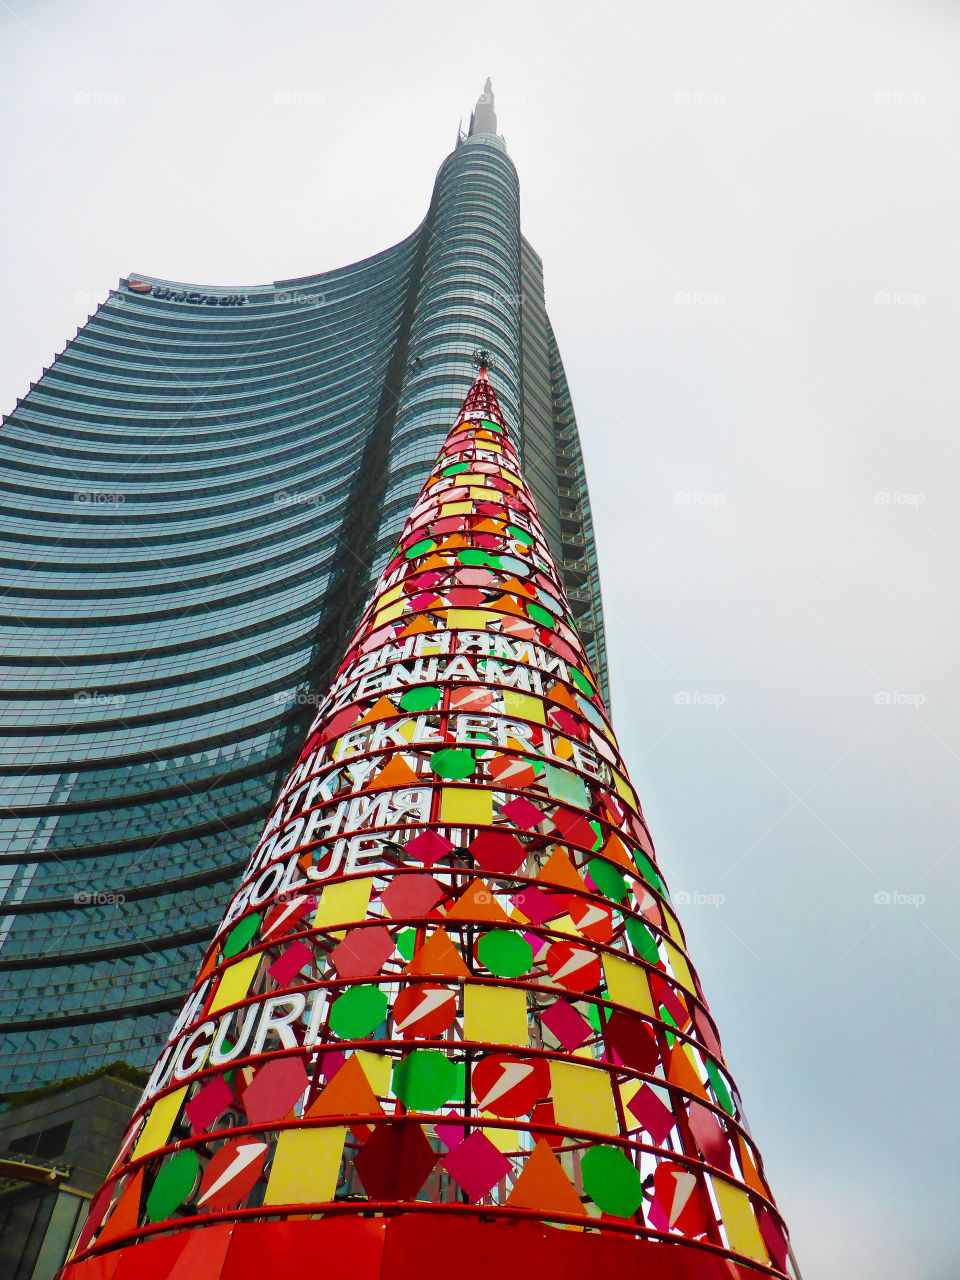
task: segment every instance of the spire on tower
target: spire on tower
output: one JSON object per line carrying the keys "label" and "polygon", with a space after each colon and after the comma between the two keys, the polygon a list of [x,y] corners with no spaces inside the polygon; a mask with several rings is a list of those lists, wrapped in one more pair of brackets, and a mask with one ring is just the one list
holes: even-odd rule
{"label": "spire on tower", "polygon": [[494,107],[494,96],[491,78],[487,77],[482,94],[478,99],[471,118],[468,136],[480,133],[497,134],[497,119]]}

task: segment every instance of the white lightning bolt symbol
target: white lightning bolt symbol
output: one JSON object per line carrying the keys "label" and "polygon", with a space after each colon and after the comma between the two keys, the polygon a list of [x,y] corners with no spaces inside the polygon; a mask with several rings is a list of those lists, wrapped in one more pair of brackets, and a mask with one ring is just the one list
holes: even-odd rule
{"label": "white lightning bolt symbol", "polygon": [[574,973],[587,966],[594,958],[593,952],[581,949],[576,949],[572,953],[566,963],[554,974],[554,979],[559,980]]}
{"label": "white lightning bolt symbol", "polygon": [[597,904],[589,903],[586,912],[580,920],[576,922],[577,928],[581,930],[591,925],[607,919],[607,914],[605,909]]}
{"label": "white lightning bolt symbol", "polygon": [[303,897],[299,897],[287,904],[286,908],[269,929],[262,933],[261,938],[264,938],[276,931],[292,913],[302,905],[305,900]]}
{"label": "white lightning bolt symbol", "polygon": [[533,1074],[534,1068],[528,1064],[518,1063],[504,1063],[501,1068],[502,1072],[500,1079],[491,1089],[483,1099],[478,1099],[478,1106],[484,1109],[489,1109],[490,1105],[510,1090]]}
{"label": "white lightning bolt symbol", "polygon": [[267,1144],[262,1142],[253,1142],[239,1147],[231,1163],[227,1168],[205,1192],[197,1202],[199,1206],[238,1176],[267,1148]]}
{"label": "white lightning bolt symbol", "polygon": [[671,1227],[683,1211],[694,1189],[696,1181],[695,1176],[687,1172],[678,1172],[673,1174],[674,1180],[674,1192],[670,1214]]}
{"label": "white lightning bolt symbol", "polygon": [[452,993],[447,990],[431,990],[423,993],[419,1002],[409,1014],[402,1020],[395,1023],[396,1029],[402,1031],[411,1023],[420,1020],[445,1003],[451,998]]}

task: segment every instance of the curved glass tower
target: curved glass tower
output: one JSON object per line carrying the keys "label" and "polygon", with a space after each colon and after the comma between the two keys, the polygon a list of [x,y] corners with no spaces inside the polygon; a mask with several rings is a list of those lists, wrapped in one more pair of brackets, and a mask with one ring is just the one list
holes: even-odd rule
{"label": "curved glass tower", "polygon": [[603,627],[591,519],[577,431],[563,368],[544,306],[542,263],[520,234],[518,181],[486,92],[466,134],[440,168],[426,220],[408,239],[378,255],[331,272],[260,286],[213,288],[132,276],[121,283],[3,422],[3,599],[2,850],[0,857],[0,1091],[86,1072],[118,1057],[144,1067],[155,1060],[235,880],[296,754],[363,602],[384,563],[474,375],[473,353],[489,352],[506,414],[520,425],[517,445],[594,672],[606,693]]}

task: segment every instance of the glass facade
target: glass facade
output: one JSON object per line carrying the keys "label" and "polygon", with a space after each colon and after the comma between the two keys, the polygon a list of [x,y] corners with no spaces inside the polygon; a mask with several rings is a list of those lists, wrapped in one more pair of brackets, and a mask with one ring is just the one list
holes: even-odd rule
{"label": "glass facade", "polygon": [[151,1065],[311,719],[355,622],[354,605],[368,596],[473,376],[473,352],[489,351],[505,413],[515,423],[526,472],[592,663],[606,693],[603,627],[591,521],[575,418],[544,301],[541,261],[520,234],[518,179],[500,136],[478,131],[461,140],[440,169],[427,218],[413,235],[383,253],[334,271],[265,286],[209,288],[133,276],[121,283],[4,421],[2,460],[3,690],[0,888],[0,1091],[89,1071],[115,1059]]}

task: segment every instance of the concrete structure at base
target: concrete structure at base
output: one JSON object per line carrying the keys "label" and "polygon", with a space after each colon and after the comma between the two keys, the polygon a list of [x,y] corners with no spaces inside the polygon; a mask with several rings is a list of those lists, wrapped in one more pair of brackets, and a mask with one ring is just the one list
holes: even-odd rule
{"label": "concrete structure at base", "polygon": [[0,1114],[0,1274],[7,1280],[54,1280],[83,1221],[92,1195],[105,1178],[143,1087],[132,1082],[138,1074],[117,1066],[107,1073],[44,1090]]}

